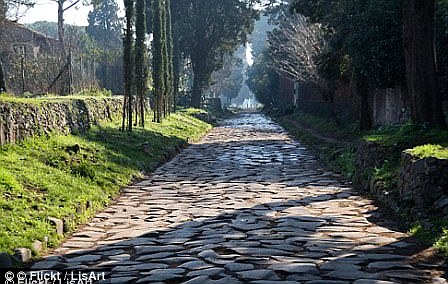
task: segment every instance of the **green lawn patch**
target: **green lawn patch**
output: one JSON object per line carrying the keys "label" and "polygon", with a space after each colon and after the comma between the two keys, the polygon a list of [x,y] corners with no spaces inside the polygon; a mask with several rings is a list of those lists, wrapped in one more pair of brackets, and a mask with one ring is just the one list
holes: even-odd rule
{"label": "green lawn patch", "polygon": [[127,185],[134,179],[142,176],[142,172],[149,172],[175,153],[178,149],[192,140],[197,140],[209,130],[212,126],[192,117],[197,110],[188,109],[172,114],[160,124],[152,123],[149,113],[145,129],[137,128],[131,133],[119,131],[120,121],[104,123],[91,129],[83,134],[66,136],[54,134],[49,137],[38,137],[24,140],[18,144],[0,147],[0,251],[12,252],[17,247],[30,247],[34,240],[47,241],[50,248],[56,246],[61,240],[47,218],[52,217],[66,220],[66,231],[73,231],[76,225],[86,221],[96,212],[107,205],[113,197],[118,194],[120,187]]}
{"label": "green lawn patch", "polygon": [[444,130],[429,128],[423,125],[407,123],[402,125],[382,127],[376,130],[370,131],[364,136],[365,141],[374,142],[384,146],[405,146],[411,145],[415,146],[430,143],[440,143],[448,147],[448,131]]}

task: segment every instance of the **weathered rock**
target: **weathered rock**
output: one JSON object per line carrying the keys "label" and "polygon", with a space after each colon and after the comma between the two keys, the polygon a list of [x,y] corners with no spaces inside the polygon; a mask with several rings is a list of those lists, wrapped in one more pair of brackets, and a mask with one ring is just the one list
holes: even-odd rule
{"label": "weathered rock", "polygon": [[224,266],[227,270],[234,272],[250,270],[252,270],[254,269],[254,265],[249,263],[245,263],[231,262],[233,263],[229,263]]}
{"label": "weathered rock", "polygon": [[64,224],[62,220],[53,217],[49,217],[47,218],[50,222],[55,228],[58,235],[63,236],[64,234]]}
{"label": "weathered rock", "polygon": [[30,261],[32,257],[32,252],[30,249],[26,248],[16,248],[14,252],[14,258],[23,263]]}
{"label": "weathered rock", "polygon": [[36,241],[33,242],[31,246],[32,250],[36,253],[42,252],[40,251],[43,249],[43,245],[42,242],[36,240]]}
{"label": "weathered rock", "polygon": [[272,271],[273,270],[263,269],[260,269],[256,270],[249,270],[236,273],[240,276],[238,277],[249,280],[280,280],[280,279],[277,274]]}

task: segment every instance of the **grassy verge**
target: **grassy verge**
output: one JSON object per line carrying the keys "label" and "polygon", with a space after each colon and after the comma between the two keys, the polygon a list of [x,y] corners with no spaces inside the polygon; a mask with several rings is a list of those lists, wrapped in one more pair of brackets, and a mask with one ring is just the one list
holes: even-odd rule
{"label": "grassy verge", "polygon": [[[423,125],[407,124],[396,126],[383,127],[372,131],[360,132],[351,125],[342,127],[332,121],[300,113],[276,118],[276,120],[292,134],[312,148],[318,157],[331,169],[342,174],[351,179],[356,171],[356,151],[359,141],[373,142],[390,150],[391,154],[381,167],[370,168],[361,174],[361,178],[373,180],[378,188],[392,193],[397,192],[397,184],[401,158],[401,151],[405,151],[418,158],[434,157],[440,159],[448,159],[448,131],[437,129],[430,129]],[[432,216],[409,216],[405,211],[397,213],[408,223],[409,232],[427,244],[432,245],[448,256],[448,221]],[[345,137],[350,137],[352,143],[328,143],[329,139],[320,139],[329,136],[337,140],[346,141]],[[299,121],[300,125],[293,122]]]}
{"label": "grassy verge", "polygon": [[[309,146],[319,158],[330,168],[334,171],[340,173],[349,178],[351,178],[355,170],[355,142],[358,131],[354,130],[352,126],[342,128],[332,121],[306,114],[300,113],[296,113],[288,116],[277,117],[276,120],[286,129],[297,138]],[[300,121],[300,125],[295,123]]]}
{"label": "grassy verge", "polygon": [[441,144],[448,147],[448,130],[432,129],[422,125],[408,123],[403,125],[383,127],[376,130],[365,133],[363,138],[367,141],[376,143],[385,146],[397,146],[401,148],[409,148],[430,143],[433,144]]}
{"label": "grassy verge", "polygon": [[55,217],[66,221],[66,232],[73,231],[76,225],[86,221],[96,212],[107,205],[113,197],[118,194],[120,187],[127,185],[134,179],[142,176],[142,172],[150,172],[189,141],[198,139],[209,130],[212,126],[192,117],[199,111],[189,109],[173,114],[160,124],[150,122],[149,116],[145,129],[137,128],[130,134],[119,131],[119,121],[102,124],[83,134],[66,136],[54,134],[49,137],[40,137],[26,140],[18,144],[0,147],[0,251],[12,252],[17,247],[31,247],[33,240],[46,241],[48,247],[55,247],[61,240],[54,228],[48,221],[47,217]]}

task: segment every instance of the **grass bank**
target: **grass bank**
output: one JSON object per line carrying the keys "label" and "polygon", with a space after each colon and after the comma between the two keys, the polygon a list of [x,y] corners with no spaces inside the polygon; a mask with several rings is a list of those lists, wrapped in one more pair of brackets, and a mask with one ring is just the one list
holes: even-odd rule
{"label": "grass bank", "polygon": [[[278,122],[297,138],[307,144],[328,167],[337,172],[341,173],[349,179],[362,178],[368,178],[381,186],[381,189],[392,193],[397,191],[398,176],[401,163],[401,152],[405,151],[418,159],[430,157],[441,159],[448,159],[448,131],[428,128],[424,125],[406,124],[394,126],[382,127],[375,130],[363,132],[356,129],[355,125],[349,125],[341,126],[329,120],[302,113],[297,113],[275,118]],[[432,245],[448,256],[448,217],[436,217],[429,215],[411,216],[404,210],[395,212],[406,225],[409,232],[417,237],[425,243]],[[386,153],[390,153],[382,166],[371,168],[355,177],[355,172],[359,170],[356,163],[357,155],[357,149],[361,143],[374,143],[385,149]]]}
{"label": "grass bank", "polygon": [[119,121],[104,123],[78,135],[63,135],[53,134],[48,137],[38,137],[25,140],[17,144],[0,146],[0,251],[12,253],[15,248],[22,247],[32,248],[32,241],[38,240],[44,243],[50,248],[56,246],[63,237],[58,236],[54,226],[48,221],[48,217],[54,217],[65,221],[65,230],[68,234],[75,229],[76,225],[87,221],[94,213],[108,205],[112,198],[118,194],[120,188],[131,183],[133,179],[141,177],[144,172],[150,172],[163,162],[173,155],[190,141],[200,139],[212,126],[195,118],[198,110],[188,109],[172,114],[160,124],[152,123],[149,115],[144,129],[138,127],[131,133],[119,132]]}

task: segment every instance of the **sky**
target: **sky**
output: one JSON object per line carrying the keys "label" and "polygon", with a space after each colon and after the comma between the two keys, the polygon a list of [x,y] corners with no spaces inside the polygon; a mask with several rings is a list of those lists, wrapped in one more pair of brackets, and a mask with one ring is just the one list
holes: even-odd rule
{"label": "sky", "polygon": [[[22,23],[32,23],[38,21],[44,21],[57,22],[57,6],[56,2],[49,0],[37,0],[36,5],[32,8],[25,11],[21,11],[22,16],[20,17],[19,22]],[[84,26],[88,26],[87,16],[92,7],[82,5],[82,0],[78,5],[66,11],[64,18],[66,24]],[[118,0],[117,2],[120,7],[124,6],[122,0]]]}

